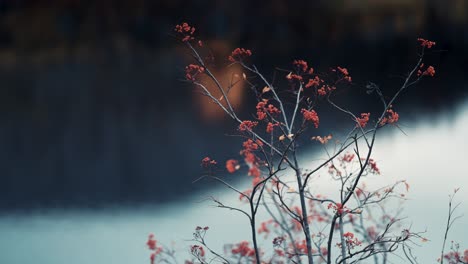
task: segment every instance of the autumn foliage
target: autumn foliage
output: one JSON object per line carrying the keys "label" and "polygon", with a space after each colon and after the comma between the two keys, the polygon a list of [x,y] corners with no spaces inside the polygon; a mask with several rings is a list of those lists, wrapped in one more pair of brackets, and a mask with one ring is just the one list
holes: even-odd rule
{"label": "autumn foliage", "polygon": [[[236,124],[234,130],[243,140],[238,152],[239,156],[220,163],[209,157],[202,158],[201,164],[206,173],[199,179],[212,179],[224,185],[239,198],[239,205],[230,205],[211,197],[212,202],[218,207],[236,211],[245,216],[249,224],[246,228],[251,234],[251,238],[224,245],[224,252],[216,252],[209,244],[206,237],[209,227],[196,227],[193,234],[193,245],[187,250],[191,256],[185,263],[297,263],[384,263],[390,254],[399,254],[413,261],[404,250],[427,240],[421,233],[401,221],[401,205],[410,187],[405,180],[375,189],[366,187],[366,179],[372,177],[384,177],[373,154],[377,132],[386,127],[398,127],[400,116],[395,110],[401,92],[413,86],[423,78],[435,76],[435,68],[423,64],[425,52],[435,46],[435,42],[419,38],[420,51],[415,63],[395,93],[386,95],[375,84],[369,92],[369,100],[381,100],[383,109],[379,112],[368,111],[355,113],[334,101],[336,91],[354,85],[350,70],[342,66],[332,67],[326,72],[317,72],[310,63],[302,59],[293,60],[288,71],[281,72],[285,89],[281,88],[281,82],[273,84],[260,72],[252,61],[255,55],[250,49],[236,48],[226,59],[227,64],[239,64],[243,69],[227,87],[223,86],[210,69],[212,65],[203,58],[202,53],[207,44],[195,38],[195,27],[184,23],[175,27],[176,35],[196,59],[186,67],[185,76],[187,81],[221,108]],[[241,118],[239,113],[230,103],[228,95],[238,82],[246,82],[258,102],[249,117]],[[325,103],[337,112],[348,118],[348,132],[344,134],[335,134],[330,131],[324,135],[317,134],[322,120],[326,117],[321,108]],[[302,164],[299,154],[305,138],[313,146],[318,146],[324,150],[324,159],[314,164]],[[160,248],[154,236],[150,235],[146,246],[152,251],[151,262],[171,262],[175,252]],[[441,264],[445,259],[449,263],[467,263],[468,251],[461,253],[455,248],[450,252],[442,255]],[[225,181],[224,175],[239,177],[246,176],[251,181],[250,188],[242,190]],[[309,188],[320,177],[326,177],[335,185],[334,192],[316,192],[322,188]],[[217,87],[222,97],[214,97],[200,78],[204,74]]]}

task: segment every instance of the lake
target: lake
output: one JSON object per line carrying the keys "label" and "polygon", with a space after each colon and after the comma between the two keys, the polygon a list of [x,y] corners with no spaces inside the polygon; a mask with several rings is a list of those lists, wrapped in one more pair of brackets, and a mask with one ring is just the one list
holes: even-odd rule
{"label": "lake", "polygon": [[[169,246],[173,245],[181,252],[186,252],[194,226],[210,226],[208,240],[216,248],[220,248],[223,243],[235,242],[249,238],[246,219],[234,212],[213,208],[210,203],[202,200],[209,195],[214,194],[224,201],[235,201],[238,196],[221,188],[188,196],[186,201],[171,203],[161,206],[142,205],[117,207],[104,209],[51,209],[22,213],[3,214],[0,218],[0,263],[17,264],[31,263],[46,264],[63,264],[110,263],[114,264],[149,263],[149,252],[146,248],[145,244],[148,233],[153,232],[158,240]],[[468,106],[466,103],[453,112],[443,113],[416,123],[403,119],[400,124],[407,135],[403,135],[398,129],[391,128],[382,134],[376,146],[375,157],[379,162],[382,173],[376,180],[378,184],[406,178],[411,187],[404,215],[415,230],[423,231],[427,229],[426,237],[430,240],[414,250],[420,263],[434,263],[439,256],[447,210],[448,195],[457,187],[462,187],[454,200],[462,203],[457,214],[466,215],[455,223],[448,240],[459,241],[462,249],[468,248],[468,174],[466,168],[466,160],[468,152]],[[395,263],[405,263],[396,257]]]}

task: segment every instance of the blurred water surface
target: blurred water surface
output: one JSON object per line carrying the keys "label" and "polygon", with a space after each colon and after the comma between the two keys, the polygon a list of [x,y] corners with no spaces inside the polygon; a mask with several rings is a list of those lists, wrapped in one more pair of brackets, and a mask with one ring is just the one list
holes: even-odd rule
{"label": "blurred water surface", "polygon": [[[19,264],[25,263],[54,264],[112,263],[116,264],[147,263],[149,255],[145,247],[146,235],[151,232],[155,233],[158,240],[177,249],[181,256],[186,256],[191,235],[195,226],[210,226],[208,240],[214,248],[221,249],[221,244],[241,241],[249,238],[247,222],[242,216],[233,212],[213,208],[209,202],[203,201],[209,194],[229,203],[236,203],[238,197],[221,187],[209,193],[201,192],[187,196],[185,201],[156,206],[126,206],[103,209],[76,210],[50,209],[34,212],[5,214],[0,217],[0,263]],[[372,181],[377,185],[405,179],[410,183],[411,188],[403,215],[407,216],[406,223],[413,226],[414,231],[427,231],[425,236],[430,240],[414,250],[420,263],[433,263],[438,257],[442,241],[443,229],[446,218],[448,195],[457,187],[461,188],[455,200],[462,203],[457,213],[466,215],[455,223],[449,235],[449,240],[459,241],[462,249],[467,248],[466,232],[468,224],[468,175],[466,171],[466,157],[468,145],[468,104],[463,104],[456,111],[437,115],[418,122],[403,118],[400,124],[404,129],[407,136],[395,129],[385,132],[377,143],[375,155],[380,164],[383,174]],[[405,263],[396,256],[393,256],[393,263]],[[320,185],[326,191],[328,185]]]}

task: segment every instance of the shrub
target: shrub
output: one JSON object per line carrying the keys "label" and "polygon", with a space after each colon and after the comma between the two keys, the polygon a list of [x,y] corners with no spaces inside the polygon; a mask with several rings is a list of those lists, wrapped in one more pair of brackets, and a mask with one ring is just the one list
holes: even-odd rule
{"label": "shrub", "polygon": [[[423,63],[425,52],[435,46],[435,42],[419,39],[420,52],[400,88],[392,95],[385,95],[377,85],[370,83],[366,87],[369,97],[381,102],[383,111],[355,113],[335,101],[337,91],[353,83],[350,71],[344,67],[333,67],[327,72],[318,73],[307,61],[298,59],[293,61],[289,71],[280,71],[284,80],[274,83],[268,80],[251,61],[255,54],[250,49],[236,48],[228,57],[229,66],[233,64],[240,65],[242,70],[234,75],[230,84],[224,87],[212,70],[211,61],[203,56],[207,46],[195,37],[196,28],[185,23],[175,27],[176,37],[193,54],[194,62],[185,68],[186,81],[208,98],[237,123],[237,131],[243,142],[239,158],[220,163],[206,156],[201,164],[206,173],[199,179],[209,178],[219,182],[238,195],[243,205],[237,207],[226,204],[215,198],[210,198],[218,207],[236,211],[244,215],[249,220],[251,236],[248,240],[225,246],[224,253],[214,252],[205,239],[209,227],[196,227],[190,252],[193,258],[185,263],[209,263],[215,260],[222,263],[355,263],[365,260],[383,264],[390,253],[402,248],[405,255],[412,263],[416,262],[410,251],[411,243],[426,241],[421,232],[417,232],[400,221],[401,203],[410,187],[406,181],[400,181],[382,188],[374,189],[366,187],[365,179],[371,177],[382,177],[377,161],[372,155],[378,132],[385,127],[398,127],[399,115],[395,109],[396,103],[402,92],[418,83],[421,79],[435,76],[435,68]],[[344,135],[318,135],[317,131],[324,119],[321,109],[325,104],[348,118],[348,132]],[[241,118],[230,100],[230,92],[241,83],[248,85],[257,102],[253,116],[247,119]],[[321,144],[325,154],[323,159],[312,167],[308,167],[298,156],[304,138],[311,138],[310,144]],[[240,190],[218,175],[220,164],[224,164],[227,174],[248,174],[251,180],[251,189]],[[152,252],[151,261],[168,261],[174,257],[174,251],[160,247],[151,234],[147,243]],[[336,186],[336,193],[327,194],[315,191],[310,188],[319,174],[326,174]],[[452,252],[446,254],[442,251],[440,262],[459,263],[467,262],[468,251],[459,254],[457,245],[452,245]],[[271,240],[262,249],[259,245],[259,239]],[[450,226],[453,211],[451,206],[447,230]],[[259,212],[269,217],[260,221]],[[286,89],[280,89],[282,83]],[[213,84],[215,91],[209,88]]]}

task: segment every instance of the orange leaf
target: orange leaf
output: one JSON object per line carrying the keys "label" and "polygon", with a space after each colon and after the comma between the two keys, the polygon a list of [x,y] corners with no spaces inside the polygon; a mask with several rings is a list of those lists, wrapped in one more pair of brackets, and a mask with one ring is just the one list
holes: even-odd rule
{"label": "orange leaf", "polygon": [[265,93],[270,91],[271,89],[267,86],[265,86],[262,91],[262,93]]}

